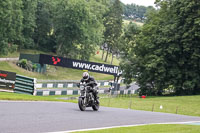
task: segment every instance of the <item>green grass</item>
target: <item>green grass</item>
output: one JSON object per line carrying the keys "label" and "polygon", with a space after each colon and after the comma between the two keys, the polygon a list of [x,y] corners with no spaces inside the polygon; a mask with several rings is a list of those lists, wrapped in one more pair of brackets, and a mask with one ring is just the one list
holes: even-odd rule
{"label": "green grass", "polygon": [[143,26],[143,23],[134,21],[132,20],[133,21],[129,20],[123,20],[123,22],[126,26],[127,25],[131,22],[132,22],[138,25],[139,26]]}
{"label": "green grass", "polygon": [[0,92],[0,100],[7,100],[22,101],[51,101],[66,102],[77,102],[74,100],[64,100],[58,98],[65,97],[73,97],[69,95],[63,96],[37,96],[22,94],[12,93],[4,92]]}
{"label": "green grass", "polygon": [[[184,115],[199,116],[200,116],[200,105],[199,107],[200,99],[200,95],[196,95],[198,96],[176,96],[170,97],[166,96],[160,97],[148,97],[144,99],[137,97],[139,96],[127,97],[108,98],[105,98],[101,99],[101,105],[103,106],[107,106],[121,108],[126,108],[126,109],[130,108],[136,110],[140,110],[151,111],[169,113],[176,113]],[[160,109],[160,107],[162,104],[163,109]]]}
{"label": "green grass", "polygon": [[81,132],[75,132],[78,133],[85,133],[83,132],[92,133],[199,133],[200,131],[200,126],[193,125],[171,124],[161,124],[157,125],[147,125],[141,126],[127,127],[115,128],[100,130],[87,131]]}

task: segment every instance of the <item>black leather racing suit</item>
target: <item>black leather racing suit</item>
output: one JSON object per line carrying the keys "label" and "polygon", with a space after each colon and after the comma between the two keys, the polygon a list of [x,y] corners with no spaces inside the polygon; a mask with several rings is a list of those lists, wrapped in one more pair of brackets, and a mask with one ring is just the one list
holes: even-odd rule
{"label": "black leather racing suit", "polygon": [[91,86],[92,89],[91,90],[94,96],[95,100],[97,100],[97,93],[98,95],[97,88],[97,83],[93,77],[89,76],[89,78],[87,79],[82,78],[80,82],[82,82],[80,83],[87,82],[85,83],[89,85],[90,86]]}

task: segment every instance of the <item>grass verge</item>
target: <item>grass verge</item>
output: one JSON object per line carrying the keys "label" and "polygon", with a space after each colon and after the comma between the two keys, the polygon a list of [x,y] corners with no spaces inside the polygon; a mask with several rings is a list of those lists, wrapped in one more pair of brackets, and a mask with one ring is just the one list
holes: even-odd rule
{"label": "grass verge", "polygon": [[65,96],[38,96],[28,95],[22,94],[12,93],[4,92],[0,92],[0,100],[7,100],[22,101],[51,101],[66,102],[75,102],[78,100],[66,100],[60,99],[58,98],[65,97],[73,97],[69,95]]}
{"label": "grass verge", "polygon": [[141,110],[159,112],[170,113],[194,116],[200,116],[200,105],[199,107],[200,99],[200,95],[192,96],[174,96],[168,97],[170,96],[156,97],[148,97],[144,99],[140,98],[136,95],[135,95],[131,97],[123,97],[109,98],[109,97],[101,99],[101,105],[104,106],[115,107],[120,108],[124,108],[128,109],[128,108],[136,110]]}
{"label": "grass verge", "polygon": [[115,128],[100,130],[87,131],[81,132],[75,132],[78,133],[109,133],[199,133],[200,129],[200,126],[192,125],[175,124],[161,124],[157,125],[147,125],[141,126],[127,127]]}

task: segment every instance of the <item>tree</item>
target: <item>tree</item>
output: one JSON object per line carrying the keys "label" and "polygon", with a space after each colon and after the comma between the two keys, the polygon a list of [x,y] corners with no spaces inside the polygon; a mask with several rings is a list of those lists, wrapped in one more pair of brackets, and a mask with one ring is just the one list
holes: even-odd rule
{"label": "tree", "polygon": [[127,76],[128,79],[135,78],[140,85],[140,94],[157,95],[162,95],[167,90],[172,89],[176,95],[192,94],[196,94],[200,93],[200,86],[199,82],[200,76],[199,69],[200,71],[199,62],[200,57],[199,53],[200,49],[198,43],[200,38],[199,35],[199,30],[198,28],[200,23],[199,16],[200,2],[193,0],[187,0],[183,1],[179,0],[163,0],[161,1],[157,0],[157,4],[161,7],[158,11],[153,11],[148,15],[146,23],[143,28],[141,34],[136,38],[136,44],[134,50],[129,54],[133,56],[128,58],[129,62],[124,65],[126,68],[130,67],[131,73],[127,68],[125,73],[129,73],[129,77]]}
{"label": "tree", "polygon": [[55,51],[55,44],[56,46],[55,37],[53,31],[53,22],[54,8],[55,4],[54,1],[48,0],[41,0],[37,2],[36,19],[36,27],[34,33],[34,42],[36,46],[34,47],[39,48],[46,50]]}
{"label": "tree", "polygon": [[15,45],[13,44],[20,46],[23,38],[22,37],[22,33],[23,27],[22,23],[23,19],[23,14],[21,8],[22,10],[23,4],[21,0],[12,0],[12,10],[11,8],[12,14],[11,27],[9,31],[10,35],[9,33],[9,42],[11,45]]}
{"label": "tree", "polygon": [[126,84],[130,84],[135,76],[133,75],[137,75],[137,73],[135,69],[134,65],[137,64],[135,60],[134,48],[136,45],[136,40],[139,35],[141,31],[141,28],[136,25],[137,24],[131,23],[130,24],[124,27],[123,33],[121,37],[120,38],[120,42],[121,44],[119,48],[121,52],[120,51],[120,56],[122,60],[120,63],[120,67],[122,68],[124,72],[123,73],[124,75],[122,76],[126,77],[125,82]]}
{"label": "tree", "polygon": [[23,15],[23,28],[22,32],[24,40],[23,45],[24,43],[24,48],[32,48],[36,47],[34,45],[33,37],[36,26],[36,12],[37,4],[37,0],[22,0],[23,2],[23,9],[22,7]]}
{"label": "tree", "polygon": [[107,44],[108,48],[107,47],[107,52],[105,60],[106,63],[107,61],[108,53],[110,52],[112,53],[112,57],[113,57],[113,53],[117,50],[114,49],[117,48],[118,40],[121,35],[122,31],[122,18],[123,10],[121,4],[119,0],[115,0],[115,1],[108,12],[105,14],[105,18],[104,22],[105,30],[104,35],[105,43]]}
{"label": "tree", "polygon": [[7,49],[8,45],[8,37],[7,35],[8,29],[10,25],[12,17],[11,14],[12,4],[11,0],[6,0],[4,1],[0,1],[0,34],[1,32],[0,37],[0,54],[5,54],[7,52],[8,48]]}
{"label": "tree", "polygon": [[22,37],[21,33],[22,27],[22,20],[23,18],[21,10],[22,6],[22,1],[20,0],[15,0],[9,1],[11,0],[7,0],[5,1],[1,1],[0,4],[0,42],[0,54],[7,54],[8,52],[12,52],[17,50],[17,45],[21,45],[20,44]]}
{"label": "tree", "polygon": [[90,6],[90,1],[78,0],[75,1],[71,0],[64,0],[59,3],[58,8],[55,19],[55,33],[57,41],[57,53],[63,56],[80,59],[88,60],[90,56],[94,51],[97,44],[101,37],[101,31],[102,31],[98,18],[95,13]]}
{"label": "tree", "polygon": [[124,7],[124,18],[127,19],[132,19],[136,20],[141,21],[143,22],[145,19],[145,15],[148,11],[149,10],[153,9],[153,8],[152,6],[144,7],[146,6],[141,6],[134,4],[126,4],[128,5],[123,5]]}

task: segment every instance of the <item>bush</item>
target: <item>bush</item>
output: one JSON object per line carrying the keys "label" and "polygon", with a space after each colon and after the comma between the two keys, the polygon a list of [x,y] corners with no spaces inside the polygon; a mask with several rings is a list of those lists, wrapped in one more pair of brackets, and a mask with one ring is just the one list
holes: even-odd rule
{"label": "bush", "polygon": [[23,68],[29,71],[34,71],[37,67],[37,66],[35,63],[34,66],[32,62],[27,60],[28,59],[22,59],[18,61],[17,64],[18,66]]}
{"label": "bush", "polygon": [[22,59],[18,61],[17,64],[19,67],[26,68],[27,62],[28,62],[27,59]]}
{"label": "bush", "polygon": [[35,64],[32,65],[32,69],[34,72],[37,68],[37,65]]}

